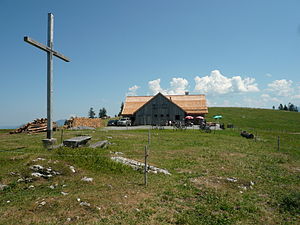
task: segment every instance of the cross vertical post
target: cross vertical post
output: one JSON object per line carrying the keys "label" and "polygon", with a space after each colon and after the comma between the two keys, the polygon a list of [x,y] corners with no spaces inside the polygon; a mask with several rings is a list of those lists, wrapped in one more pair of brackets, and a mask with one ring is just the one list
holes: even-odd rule
{"label": "cross vertical post", "polygon": [[[53,52],[48,50],[47,55],[47,139],[52,139],[53,130],[52,117],[52,105],[53,85]],[[49,13],[48,14],[48,36],[47,45],[52,51],[53,47],[53,23],[54,17],[53,19],[53,14]]]}
{"label": "cross vertical post", "polygon": [[46,146],[48,145],[52,145],[55,141],[53,137],[53,130],[52,115],[53,111],[52,106],[53,84],[53,56],[55,56],[65,61],[66,62],[70,62],[70,59],[62,54],[58,52],[53,49],[53,31],[54,17],[52,13],[48,13],[48,25],[47,46],[40,43],[34,40],[27,36],[24,37],[24,41],[46,52],[47,52],[47,139],[43,139],[43,141]]}

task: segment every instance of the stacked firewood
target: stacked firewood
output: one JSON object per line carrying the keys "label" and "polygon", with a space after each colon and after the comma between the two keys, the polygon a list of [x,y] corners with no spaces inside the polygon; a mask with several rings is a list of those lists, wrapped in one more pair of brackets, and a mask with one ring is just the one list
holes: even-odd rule
{"label": "stacked firewood", "polygon": [[100,118],[94,118],[76,117],[71,117],[70,119],[65,121],[65,128],[79,127],[80,126],[91,127],[95,128],[99,127],[103,127],[104,125],[104,123],[102,119]]}
{"label": "stacked firewood", "polygon": [[[46,132],[47,130],[47,120],[46,118],[42,118],[40,119],[36,119],[32,122],[30,122],[15,130],[10,132],[10,134],[23,133],[23,132],[30,133]],[[57,125],[56,124],[54,121],[53,126],[53,130],[56,130]]]}

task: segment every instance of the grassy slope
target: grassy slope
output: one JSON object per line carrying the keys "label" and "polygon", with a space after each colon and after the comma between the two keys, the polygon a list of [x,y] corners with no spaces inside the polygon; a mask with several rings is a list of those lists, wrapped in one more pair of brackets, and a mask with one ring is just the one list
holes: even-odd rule
{"label": "grassy slope", "polygon": [[[300,199],[299,189],[300,153],[300,137],[296,132],[300,132],[299,121],[300,114],[266,110],[231,108],[210,108],[210,115],[221,113],[224,117],[223,121],[248,130],[253,127],[258,134],[257,141],[240,138],[239,129],[220,131],[208,134],[195,130],[180,131],[164,130],[152,130],[149,161],[153,165],[167,169],[173,174],[170,176],[149,174],[149,187],[143,187],[143,175],[124,166],[111,162],[108,158],[114,152],[123,152],[125,157],[143,161],[143,147],[147,142],[148,131],[143,130],[131,131],[66,131],[63,138],[86,134],[94,136],[92,142],[109,138],[115,144],[104,150],[95,150],[86,148],[74,149],[62,149],[47,151],[41,148],[40,142],[45,134],[31,135],[21,134],[15,135],[0,134],[0,184],[6,184],[10,187],[0,191],[0,224],[11,224],[19,221],[24,224],[70,224],[84,223],[105,224],[296,224],[299,219]],[[49,179],[35,179],[32,183],[16,182],[19,178],[30,175],[29,166],[37,163],[61,171],[62,175]],[[83,176],[93,177],[94,181],[88,184],[80,180]],[[77,198],[90,203],[90,207],[80,206]],[[281,138],[281,150],[277,152],[277,136]],[[73,165],[76,170],[74,174],[69,170],[68,165]],[[31,162],[38,157],[44,157],[45,161]],[[226,179],[236,177],[237,182],[231,182]],[[46,206],[38,206],[41,201],[46,201]],[[56,137],[60,140],[60,132],[55,132]],[[19,174],[10,176],[10,172],[18,172]],[[54,190],[48,186],[58,184]],[[278,127],[278,121],[282,122],[283,126]],[[62,191],[70,193],[64,197]],[[34,184],[34,188],[28,187]]]}
{"label": "grassy slope", "polygon": [[267,129],[295,131],[300,131],[300,113],[296,112],[280,111],[277,110],[263,109],[245,108],[223,107],[213,107],[209,109],[209,114],[206,116],[210,117],[221,114],[224,118],[220,121],[226,123],[231,123],[238,127],[245,128]]}

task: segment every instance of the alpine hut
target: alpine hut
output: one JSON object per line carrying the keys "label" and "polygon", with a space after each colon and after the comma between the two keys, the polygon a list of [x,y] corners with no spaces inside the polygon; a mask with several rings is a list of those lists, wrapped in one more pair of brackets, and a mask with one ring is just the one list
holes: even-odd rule
{"label": "alpine hut", "polygon": [[127,96],[124,105],[121,115],[124,117],[129,117],[132,121],[132,125],[165,125],[170,121],[175,122],[182,121],[187,116],[193,116],[194,118],[198,116],[205,116],[208,112],[208,110],[205,95],[201,94],[197,95],[190,95],[187,93],[184,95],[164,95],[161,93],[159,93],[154,96]]}

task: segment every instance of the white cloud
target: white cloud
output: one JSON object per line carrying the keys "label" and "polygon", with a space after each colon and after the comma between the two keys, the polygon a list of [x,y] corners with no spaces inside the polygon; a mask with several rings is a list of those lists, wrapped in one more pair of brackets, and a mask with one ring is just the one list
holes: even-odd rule
{"label": "white cloud", "polygon": [[174,95],[177,94],[184,94],[186,91],[188,87],[188,81],[186,79],[182,78],[172,78],[172,79],[170,83],[171,88],[168,92],[168,94]]}
{"label": "white cloud", "polygon": [[230,106],[231,104],[229,100],[224,100],[223,102],[223,106]]}
{"label": "white cloud", "polygon": [[210,108],[211,107],[215,105],[215,102],[213,102],[209,99],[206,99],[207,104]]}
{"label": "white cloud", "polygon": [[243,79],[239,76],[235,76],[231,78],[232,82],[233,89],[231,90],[234,92],[258,92],[259,90],[256,83],[255,82],[254,84],[255,80],[254,78],[248,78]]}
{"label": "white cloud", "polygon": [[296,95],[292,96],[292,99],[300,99],[300,94],[298,95]]}
{"label": "white cloud", "polygon": [[[218,70],[212,70],[210,75],[201,77],[197,76],[194,78],[195,82],[195,87],[194,91],[197,93],[203,93],[207,95],[207,101],[209,106],[230,106],[255,107],[270,108],[275,105],[293,100],[294,105],[300,104],[300,85],[296,84],[289,80],[276,80],[269,84],[267,89],[260,90],[254,78],[248,77],[243,78],[240,76],[236,76],[228,77],[224,75]],[[159,77],[158,79],[152,80],[148,82],[150,93],[154,95],[160,92],[164,94],[176,95],[177,94],[184,94],[189,89],[189,81],[183,78],[172,78],[169,83],[169,87],[163,88],[161,85],[161,80]],[[136,93],[135,85],[130,90]]]}
{"label": "white cloud", "polygon": [[243,100],[238,104],[243,107],[256,108],[268,108],[270,109],[274,103],[272,103],[269,101],[264,101],[269,97],[265,96],[264,95],[265,100],[263,100],[261,96],[261,98],[256,97],[256,98],[252,96],[247,96],[243,98]]}
{"label": "white cloud", "polygon": [[293,90],[292,85],[293,81],[289,80],[281,79],[283,80],[276,80],[269,84],[268,85],[269,89],[268,90],[273,92],[279,96],[285,96],[283,97],[291,96],[293,94],[294,88]]}
{"label": "white cloud", "polygon": [[261,97],[261,99],[264,103],[275,102],[279,102],[281,101],[277,98],[273,97],[268,94],[263,94],[259,97]]}
{"label": "white cloud", "polygon": [[232,85],[229,79],[221,74],[218,70],[213,70],[215,71],[212,71],[210,76],[201,77],[197,76],[194,79],[196,83],[195,87],[195,91],[199,91],[205,93],[211,93],[224,94],[228,93]]}
{"label": "white cloud", "polygon": [[150,90],[153,94],[154,95],[158,93],[159,92],[164,93],[162,94],[177,95],[184,94],[188,87],[188,82],[186,79],[182,78],[172,78],[171,82],[170,83],[170,87],[169,89],[165,89],[161,88],[160,83],[160,79],[153,80],[148,82],[148,85]]}
{"label": "white cloud", "polygon": [[160,79],[156,79],[156,80],[149,81],[148,84],[150,90],[152,91],[153,95],[157,94],[157,93],[161,92],[161,93],[165,91],[160,87]]}
{"label": "white cloud", "polygon": [[264,75],[267,77],[272,77],[272,74],[268,73]]}
{"label": "white cloud", "polygon": [[133,86],[129,88],[128,89],[129,93],[128,91],[127,96],[135,96],[138,94],[136,93],[137,91],[140,87],[136,85]]}
{"label": "white cloud", "polygon": [[296,88],[294,96],[292,96],[292,99],[298,100],[299,99],[300,101],[300,83],[297,83],[296,86]]}
{"label": "white cloud", "polygon": [[73,118],[77,117],[76,114],[70,114],[68,118],[72,118],[73,116]]}
{"label": "white cloud", "polygon": [[247,78],[243,79],[239,76],[235,76],[231,78],[222,75],[219,70],[215,70],[211,72],[210,76],[201,77],[197,76],[194,79],[196,84],[195,87],[195,91],[212,95],[218,95],[225,94],[235,92],[258,92],[259,90],[256,83],[254,78]]}

